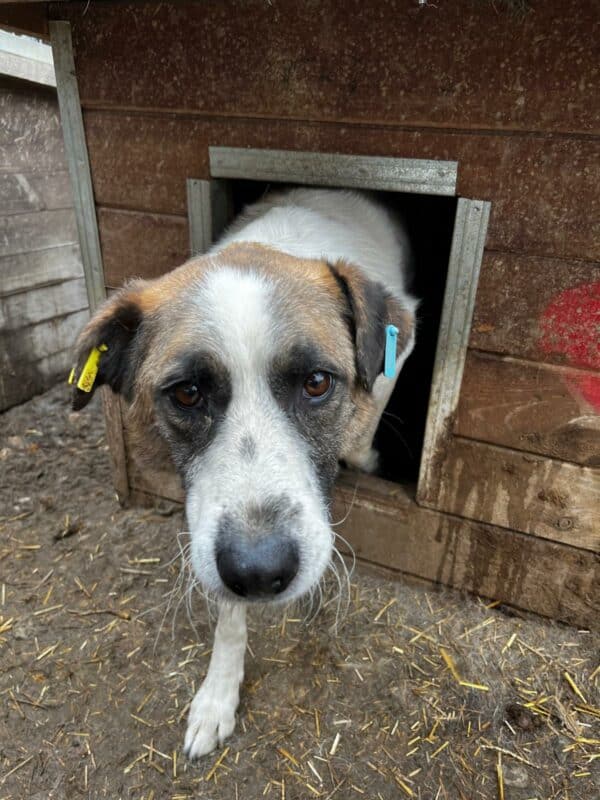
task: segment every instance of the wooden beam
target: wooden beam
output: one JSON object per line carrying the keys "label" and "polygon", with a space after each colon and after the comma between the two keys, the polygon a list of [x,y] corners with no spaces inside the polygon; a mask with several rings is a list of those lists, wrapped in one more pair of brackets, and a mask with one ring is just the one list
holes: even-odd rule
{"label": "wooden beam", "polygon": [[70,23],[53,20],[50,24],[51,39],[57,84],[57,88],[66,155],[70,174],[81,253],[88,295],[90,310],[94,311],[105,298],[104,275],[89,162],[72,48]]}
{"label": "wooden beam", "polygon": [[593,387],[600,387],[600,375],[592,372],[534,362],[470,350],[467,357],[454,431],[461,436],[589,466],[600,466],[600,415],[587,396],[593,394]]}
{"label": "wooden beam", "polygon": [[[69,22],[53,21],[50,25],[50,30],[66,155],[72,184],[74,204],[89,305],[92,312],[103,302],[106,296],[104,273],[90,168],[74,61],[70,26]],[[106,434],[113,465],[113,477],[121,502],[126,500],[129,490],[129,484],[123,439],[121,412],[117,397],[106,391],[103,396],[106,424]]]}
{"label": "wooden beam", "polygon": [[447,441],[452,429],[457,406],[467,350],[469,334],[491,206],[489,202],[460,198],[458,202],[436,352],[418,486],[417,500],[425,505],[433,505],[439,489],[440,467]]}
{"label": "wooden beam", "polygon": [[[394,571],[397,579],[407,575],[464,590],[582,627],[598,627],[600,623],[600,561],[595,553],[505,529],[422,508],[404,487],[364,475],[346,473],[341,476],[336,489],[332,512],[333,522],[341,522],[335,529],[347,540],[361,561]],[[181,502],[184,493],[173,473],[142,473],[134,467],[132,471],[130,502],[152,505],[162,501]]]}
{"label": "wooden beam", "polygon": [[453,436],[447,444],[443,461],[440,461],[438,492],[434,499],[434,507],[440,511],[553,540],[596,552],[600,552],[600,470],[564,462],[506,448]]}

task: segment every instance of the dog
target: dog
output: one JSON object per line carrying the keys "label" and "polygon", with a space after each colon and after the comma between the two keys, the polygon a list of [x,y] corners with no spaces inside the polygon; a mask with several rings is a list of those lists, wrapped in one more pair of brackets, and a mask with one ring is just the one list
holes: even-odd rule
{"label": "dog", "polygon": [[[209,753],[234,731],[246,645],[246,607],[253,602],[289,603],[317,585],[331,558],[334,536],[327,511],[340,462],[371,473],[378,465],[372,439],[402,366],[414,347],[416,300],[408,291],[409,243],[402,223],[368,194],[340,190],[299,188],[272,193],[246,209],[208,253],[194,257],[177,269],[154,280],[134,280],[107,300],[82,331],[77,343],[73,408],[83,409],[98,386],[105,384],[125,398],[127,427],[140,458],[156,465],[170,460],[179,472],[185,491],[193,570],[200,584],[218,601],[219,611],[212,654],[206,678],[191,703],[183,750],[190,759]],[[391,354],[392,377],[383,374]],[[390,330],[396,350],[388,353]]]}

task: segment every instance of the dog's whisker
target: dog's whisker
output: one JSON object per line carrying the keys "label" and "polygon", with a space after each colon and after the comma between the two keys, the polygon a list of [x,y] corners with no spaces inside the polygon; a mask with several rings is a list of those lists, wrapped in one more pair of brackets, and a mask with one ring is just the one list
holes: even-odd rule
{"label": "dog's whisker", "polygon": [[[408,444],[403,434],[399,431],[397,427],[388,420],[383,418],[383,415],[380,421],[384,424],[397,436],[401,443],[404,447],[408,455],[412,460],[413,454],[411,449]],[[395,417],[398,421],[403,422],[399,418]]]}
{"label": "dog's whisker", "polygon": [[330,526],[332,529],[342,524],[347,520],[350,513],[354,505],[356,499],[358,488],[358,477],[354,486],[353,494],[351,500],[350,505],[347,511],[343,517],[339,520],[335,522],[331,522]]}

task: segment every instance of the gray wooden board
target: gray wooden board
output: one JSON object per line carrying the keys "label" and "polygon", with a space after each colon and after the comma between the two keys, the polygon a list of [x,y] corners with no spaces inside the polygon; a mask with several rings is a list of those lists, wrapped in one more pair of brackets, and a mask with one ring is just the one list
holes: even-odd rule
{"label": "gray wooden board", "polygon": [[73,206],[69,176],[66,169],[46,174],[24,171],[0,172],[0,215],[5,216],[27,212],[69,208]]}
{"label": "gray wooden board", "polygon": [[72,208],[63,210],[43,211],[0,217],[0,256],[15,255],[45,248],[62,245],[69,245],[77,242],[77,232]]}
{"label": "gray wooden board", "polygon": [[72,183],[73,197],[83,264],[90,307],[93,311],[106,296],[102,259],[92,183],[72,48],[70,24],[66,22],[54,21],[49,23],[51,38],[66,156]]}
{"label": "gray wooden board", "polygon": [[66,280],[83,276],[78,244],[72,243],[44,248],[15,255],[8,255],[0,257],[0,296],[6,295],[35,287],[49,285]]}
{"label": "gray wooden board", "polygon": [[18,365],[18,371],[10,374],[5,370],[0,370],[0,411],[27,400],[35,394],[42,392],[60,380],[64,380],[72,365],[72,349],[68,348],[55,353],[47,357],[33,361],[23,362]]}
{"label": "gray wooden board", "polygon": [[417,499],[425,504],[434,504],[433,499],[436,492],[434,485],[439,473],[437,468],[442,455],[444,442],[450,431],[451,419],[457,407],[465,360],[479,274],[483,254],[491,203],[460,198],[458,203],[437,345],[420,471]]}
{"label": "gray wooden board", "polygon": [[75,312],[85,310],[88,306],[85,282],[82,276],[49,286],[37,288],[13,294],[0,298],[0,331],[19,331],[27,326]]}
{"label": "gray wooden board", "polygon": [[211,176],[219,178],[232,178],[316,185],[453,196],[456,192],[457,162],[422,159],[407,159],[387,157],[351,155],[248,148],[210,147],[209,152]]}
{"label": "gray wooden board", "polygon": [[80,311],[47,321],[22,329],[17,337],[11,332],[0,332],[0,362],[3,370],[9,365],[17,365],[22,361],[36,361],[61,350],[72,348],[77,336],[89,318],[89,313],[85,311]]}

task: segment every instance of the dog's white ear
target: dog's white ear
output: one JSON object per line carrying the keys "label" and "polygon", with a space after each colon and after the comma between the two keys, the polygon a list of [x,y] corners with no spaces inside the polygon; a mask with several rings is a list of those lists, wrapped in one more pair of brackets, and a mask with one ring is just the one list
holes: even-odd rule
{"label": "dog's white ear", "polygon": [[345,297],[347,306],[346,315],[348,317],[355,344],[357,377],[364,390],[371,391],[376,378],[383,372],[386,336],[386,326],[392,324],[398,329],[397,344],[397,356],[401,355],[412,343],[414,339],[415,316],[413,310],[402,305],[401,301],[389,293],[383,285],[366,277],[360,269],[343,261],[337,261],[331,268]]}
{"label": "dog's white ear", "polygon": [[105,384],[110,386],[113,391],[127,396],[132,390],[136,366],[140,356],[139,333],[143,320],[143,313],[141,301],[141,290],[145,282],[137,281],[109,298],[96,312],[81,333],[77,340],[75,363],[70,381],[73,385],[72,406],[74,410],[80,410],[89,403],[97,387]]}

